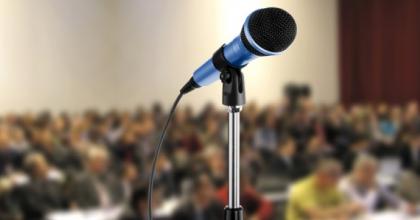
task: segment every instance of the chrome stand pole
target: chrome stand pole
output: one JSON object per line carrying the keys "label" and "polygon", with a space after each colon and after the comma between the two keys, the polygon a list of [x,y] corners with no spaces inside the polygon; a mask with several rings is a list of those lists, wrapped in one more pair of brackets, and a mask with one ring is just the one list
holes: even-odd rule
{"label": "chrome stand pole", "polygon": [[228,155],[229,163],[228,161],[229,179],[228,177],[229,183],[229,193],[228,208],[235,209],[240,208],[240,147],[240,112],[242,108],[241,106],[228,106],[229,116],[229,129],[228,134],[229,138]]}

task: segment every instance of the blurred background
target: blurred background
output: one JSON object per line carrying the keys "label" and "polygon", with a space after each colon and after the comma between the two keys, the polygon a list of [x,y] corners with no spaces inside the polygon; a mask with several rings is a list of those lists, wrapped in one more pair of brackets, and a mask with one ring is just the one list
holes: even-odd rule
{"label": "blurred background", "polygon": [[[245,210],[246,219],[258,220],[281,219],[415,219],[420,212],[420,117],[418,108],[420,71],[420,33],[419,18],[420,2],[415,0],[282,0],[177,0],[70,0],[0,0],[0,219],[146,219],[147,184],[153,151],[169,108],[176,94],[195,69],[211,56],[215,50],[238,35],[246,16],[258,8],[273,6],[283,8],[295,18],[298,28],[296,40],[281,56],[263,58],[249,64],[244,70],[247,100],[242,112],[241,156],[241,203]],[[223,208],[227,203],[227,113],[221,103],[221,82],[195,91],[183,99],[168,132],[158,164],[154,207],[157,219],[217,220],[223,218]]]}

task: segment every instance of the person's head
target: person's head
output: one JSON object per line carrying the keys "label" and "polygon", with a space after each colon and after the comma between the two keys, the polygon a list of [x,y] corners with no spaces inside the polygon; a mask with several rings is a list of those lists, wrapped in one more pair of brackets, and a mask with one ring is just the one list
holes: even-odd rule
{"label": "person's head", "polygon": [[402,110],[400,106],[394,106],[391,108],[390,115],[391,119],[396,122],[400,123],[402,118]]}
{"label": "person's head", "polygon": [[156,126],[155,121],[155,119],[151,113],[145,113],[141,119],[139,120],[140,126],[140,130],[141,130],[140,134],[143,135],[148,135],[152,134],[155,130]]}
{"label": "person's head", "polygon": [[273,106],[269,106],[263,111],[259,117],[259,122],[260,126],[262,126],[268,128],[275,128],[276,124],[277,118],[275,110]]}
{"label": "person's head", "polygon": [[223,173],[223,170],[224,172],[226,166],[225,155],[222,149],[216,146],[210,146],[205,149],[205,150],[202,155],[202,156],[206,162],[206,164],[211,172],[214,173]]}
{"label": "person's head", "polygon": [[408,122],[413,120],[414,118],[418,116],[419,112],[418,103],[414,101],[408,103],[405,109],[404,115],[404,119]]}
{"label": "person's head", "polygon": [[192,183],[193,189],[194,199],[197,205],[201,207],[207,207],[214,199],[215,192],[215,188],[209,176],[204,172],[200,173],[198,173],[193,179],[193,185]]}
{"label": "person's head", "polygon": [[64,131],[66,127],[66,123],[63,117],[56,117],[52,120],[52,124],[51,126],[53,131],[57,133],[63,132]]}
{"label": "person's head", "polygon": [[86,161],[87,167],[90,172],[94,174],[102,174],[106,172],[108,167],[109,157],[108,153],[105,148],[98,146],[92,146],[87,149],[87,156]]}
{"label": "person's head", "polygon": [[10,137],[9,130],[5,127],[1,126],[0,129],[0,149],[6,149],[10,144],[10,140],[11,142]]}
{"label": "person's head", "polygon": [[43,129],[38,130],[37,134],[38,142],[42,148],[48,149],[52,147],[54,143],[53,136],[50,130],[46,128],[41,128]]}
{"label": "person's head", "polygon": [[342,172],[342,167],[340,163],[336,160],[331,158],[323,158],[318,161],[314,172],[314,175],[317,186],[321,188],[322,189],[335,188],[341,176]]}
{"label": "person's head", "polygon": [[123,133],[121,137],[121,142],[124,144],[135,144],[136,142],[136,137],[134,129],[133,130],[132,125],[130,128],[126,129]]}
{"label": "person's head", "polygon": [[155,102],[152,107],[152,111],[154,116],[158,116],[159,117],[164,114],[164,111],[161,103],[157,102]]}
{"label": "person's head", "polygon": [[413,131],[410,132],[409,139],[409,143],[410,147],[416,149],[420,149],[420,131],[416,131],[414,128]]}
{"label": "person's head", "polygon": [[358,157],[355,162],[353,168],[351,172],[351,175],[354,182],[358,185],[365,186],[367,187],[372,185],[375,184],[375,179],[378,167],[377,160],[373,157],[372,156],[363,154]]}
{"label": "person's head", "polygon": [[13,141],[18,142],[24,141],[26,139],[25,134],[23,130],[24,129],[22,129],[18,127],[11,129],[11,135],[13,139]]}
{"label": "person's head", "polygon": [[388,119],[389,117],[389,106],[387,104],[383,103],[382,102],[379,106],[378,104],[377,111],[378,117],[381,119]]}
{"label": "person's head", "polygon": [[179,109],[181,110],[176,111],[174,117],[174,124],[180,124],[180,125],[188,123],[187,122],[187,111],[186,113],[185,109]]}
{"label": "person's head", "polygon": [[259,111],[258,106],[255,101],[251,101],[247,106],[248,107],[244,108],[242,116],[245,122],[251,125],[255,125],[258,117],[258,113]]}
{"label": "person's head", "polygon": [[325,152],[325,144],[322,138],[318,135],[314,135],[309,139],[306,150],[306,153],[313,155],[317,155],[321,154]]}
{"label": "person's head", "polygon": [[285,136],[280,139],[278,144],[277,151],[278,155],[280,155],[286,157],[291,157],[295,155],[296,151],[296,144],[294,140],[289,136]]}
{"label": "person's head", "polygon": [[156,170],[158,173],[168,171],[170,169],[171,169],[172,164],[170,159],[166,153],[162,153],[157,160],[156,166]]}
{"label": "person's head", "polygon": [[48,174],[49,169],[49,165],[47,161],[43,155],[39,153],[31,153],[26,156],[24,161],[24,165],[26,169],[29,173],[32,178],[46,178]]}
{"label": "person's head", "polygon": [[123,178],[130,182],[132,182],[136,180],[138,176],[138,171],[136,166],[132,163],[124,163],[123,168]]}
{"label": "person's head", "polygon": [[218,119],[217,115],[213,115],[208,117],[207,118],[205,122],[205,128],[206,132],[211,133],[209,134],[214,134],[218,132],[219,132],[220,127],[219,123],[219,119]]}

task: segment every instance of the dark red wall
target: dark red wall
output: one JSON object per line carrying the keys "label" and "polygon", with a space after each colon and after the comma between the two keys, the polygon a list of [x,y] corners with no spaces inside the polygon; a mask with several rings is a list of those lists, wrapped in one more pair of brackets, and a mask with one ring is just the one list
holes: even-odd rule
{"label": "dark red wall", "polygon": [[411,100],[420,100],[420,0],[341,0],[339,8],[340,18],[340,80],[341,100],[347,104],[359,102],[380,102],[401,103]]}

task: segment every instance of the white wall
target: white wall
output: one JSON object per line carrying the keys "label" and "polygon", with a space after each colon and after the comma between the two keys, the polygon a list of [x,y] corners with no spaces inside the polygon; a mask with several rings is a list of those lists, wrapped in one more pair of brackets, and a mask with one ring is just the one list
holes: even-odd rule
{"label": "white wall", "polygon": [[69,1],[59,0],[0,0],[0,110],[4,112],[13,110],[20,111],[47,109],[60,110],[64,109],[73,110],[83,109],[92,106],[96,106],[100,108],[108,108],[115,101],[114,84],[116,55],[114,51],[117,43],[114,30],[115,22],[115,10],[111,7],[113,1],[94,0],[73,0]]}
{"label": "white wall", "polygon": [[[282,84],[293,81],[310,83],[313,87],[315,100],[321,102],[336,102],[338,93],[337,0],[312,1],[308,0],[122,0],[36,0],[0,0],[0,111],[18,111],[47,109],[58,110],[79,110],[94,106],[103,109],[114,107],[129,108],[158,101],[163,101],[167,107],[179,89],[197,67],[213,53],[220,45],[238,34],[246,15],[257,7],[274,6],[284,8],[294,16],[298,25],[298,35],[292,46],[281,56],[258,59],[244,69],[248,100],[256,100],[262,104],[279,100]],[[220,103],[221,95],[221,85],[216,83],[190,94],[184,101],[199,107],[209,101]]]}

